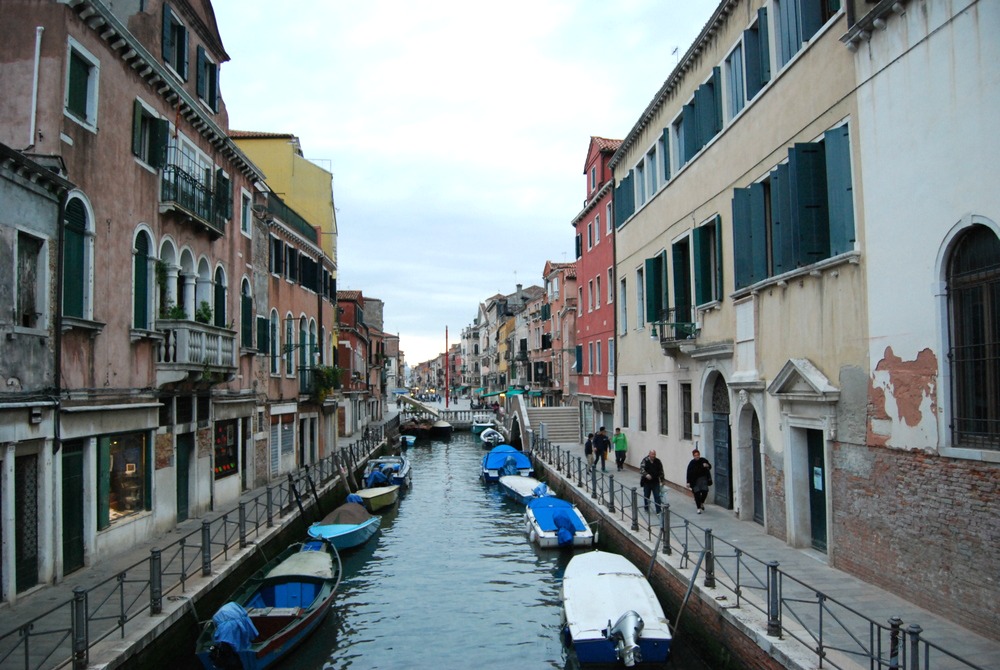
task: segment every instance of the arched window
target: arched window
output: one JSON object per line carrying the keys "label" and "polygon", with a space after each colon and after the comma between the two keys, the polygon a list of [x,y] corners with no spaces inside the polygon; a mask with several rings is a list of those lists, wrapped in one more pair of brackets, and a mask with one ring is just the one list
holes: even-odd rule
{"label": "arched window", "polygon": [[83,319],[90,319],[92,315],[92,307],[90,294],[92,263],[92,241],[91,218],[83,201],[74,197],[67,202],[64,217],[62,311],[65,316]]}
{"label": "arched window", "polygon": [[227,328],[227,290],[226,275],[223,268],[220,266],[215,270],[214,285],[214,303],[213,307],[214,315],[214,325],[221,328]]}
{"label": "arched window", "polygon": [[273,376],[279,374],[280,348],[280,331],[278,314],[276,310],[272,310],[270,317],[270,372]]}
{"label": "arched window", "polygon": [[252,294],[249,280],[244,276],[241,285],[241,319],[240,323],[241,335],[241,346],[248,349],[253,348],[253,329],[254,319]]}
{"label": "arched window", "polygon": [[294,318],[290,313],[286,315],[285,324],[285,374],[290,377],[294,372],[294,344],[295,340],[294,333]]}
{"label": "arched window", "polygon": [[152,289],[150,266],[150,250],[152,246],[149,236],[145,231],[139,231],[135,239],[133,262],[133,328],[144,330],[152,330],[150,321]]}
{"label": "arched window", "polygon": [[948,291],[950,312],[953,418],[953,446],[1000,450],[1000,239],[994,231],[984,225],[972,225],[956,242],[948,268]]}

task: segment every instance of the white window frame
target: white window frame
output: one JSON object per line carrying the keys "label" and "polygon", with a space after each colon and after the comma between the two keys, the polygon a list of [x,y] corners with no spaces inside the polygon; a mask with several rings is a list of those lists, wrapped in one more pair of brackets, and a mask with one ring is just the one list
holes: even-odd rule
{"label": "white window frame", "polygon": [[607,270],[607,296],[606,303],[610,305],[614,303],[614,280],[614,268],[610,266]]}
{"label": "white window frame", "polygon": [[251,193],[247,189],[240,187],[240,193],[241,213],[240,211],[241,221],[240,230],[243,235],[249,238],[252,238],[252,220],[253,216],[252,211],[253,201]]}
{"label": "white window frame", "polygon": [[[68,37],[66,53],[66,74],[64,86],[63,114],[74,122],[92,132],[97,133],[97,120],[99,96],[100,60],[95,56],[80,43],[72,37]],[[73,52],[75,52],[90,64],[91,68],[87,83],[87,102],[86,119],[81,119],[68,110],[71,69],[70,63]]]}
{"label": "white window frame", "polygon": [[593,246],[597,246],[600,242],[601,236],[601,227],[600,214],[598,213],[595,217],[593,226],[595,232],[594,237],[594,241]]}
{"label": "white window frame", "polygon": [[[619,334],[623,336],[628,334],[628,322],[627,299],[619,299]],[[627,296],[627,281],[624,277],[620,279],[618,296]]]}
{"label": "white window frame", "polygon": [[635,287],[637,309],[636,320],[636,330],[643,330],[645,326],[645,296],[644,292],[645,286],[644,268],[636,268],[635,276],[636,280],[636,289]]}
{"label": "white window frame", "polygon": [[605,220],[606,218],[606,235],[611,235],[613,231],[612,204],[610,202],[606,204]]}
{"label": "white window frame", "polygon": [[594,280],[595,284],[594,301],[594,309],[599,309],[601,305],[601,279],[600,275],[597,275]]}

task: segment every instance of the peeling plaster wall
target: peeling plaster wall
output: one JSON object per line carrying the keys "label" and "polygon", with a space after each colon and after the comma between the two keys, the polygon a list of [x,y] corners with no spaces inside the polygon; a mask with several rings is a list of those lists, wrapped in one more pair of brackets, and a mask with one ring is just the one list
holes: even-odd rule
{"label": "peeling plaster wall", "polygon": [[905,449],[935,449],[939,443],[937,391],[938,359],[930,349],[922,349],[913,360],[904,360],[895,355],[891,346],[886,348],[883,358],[875,365],[871,380],[869,433],[868,440],[870,444],[882,445]]}

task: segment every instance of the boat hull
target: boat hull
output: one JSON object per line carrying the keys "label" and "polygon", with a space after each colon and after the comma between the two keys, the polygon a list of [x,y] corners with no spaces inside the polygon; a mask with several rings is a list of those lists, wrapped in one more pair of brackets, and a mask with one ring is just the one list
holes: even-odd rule
{"label": "boat hull", "polygon": [[581,665],[621,663],[615,641],[607,638],[604,632],[611,622],[616,622],[625,612],[635,612],[644,624],[635,641],[642,655],[637,667],[665,664],[668,659],[672,640],[668,624],[662,608],[645,576],[624,556],[608,552],[594,551],[576,555],[568,564],[564,573],[562,588],[563,608],[565,621],[564,632],[567,644],[572,646]]}
{"label": "boat hull", "polygon": [[[594,545],[595,537],[585,518],[576,506],[557,498],[549,496],[528,501],[525,516],[525,531],[531,541],[541,548],[567,548],[588,547]],[[560,535],[559,528],[555,520],[555,514],[562,512],[568,522],[572,523],[572,537],[568,540]]]}
{"label": "boat hull", "polygon": [[375,512],[393,505],[397,501],[400,485],[390,485],[358,490],[357,494],[363,499],[365,507],[371,512]]}
{"label": "boat hull", "polygon": [[[534,473],[530,457],[526,454],[509,445],[499,445],[484,456],[481,463],[481,478],[486,482],[498,482],[501,476],[508,474],[515,474],[523,476],[530,476]],[[508,469],[508,460],[511,464]]]}
{"label": "boat hull", "polygon": [[507,475],[500,477],[498,481],[500,488],[504,495],[521,504],[526,505],[537,496],[534,491],[543,483],[533,477],[517,475]]}
{"label": "boat hull", "polygon": [[375,516],[361,524],[315,524],[309,528],[307,532],[310,537],[332,543],[338,549],[349,549],[362,545],[377,532],[380,525],[380,517]]}

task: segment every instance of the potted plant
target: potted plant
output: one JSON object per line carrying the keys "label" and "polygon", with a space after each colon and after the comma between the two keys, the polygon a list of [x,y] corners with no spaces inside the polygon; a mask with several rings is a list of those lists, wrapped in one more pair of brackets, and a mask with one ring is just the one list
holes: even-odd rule
{"label": "potted plant", "polygon": [[195,321],[204,324],[209,324],[212,322],[213,312],[211,305],[206,301],[202,300],[195,313]]}

